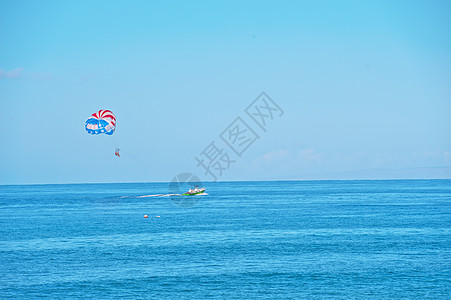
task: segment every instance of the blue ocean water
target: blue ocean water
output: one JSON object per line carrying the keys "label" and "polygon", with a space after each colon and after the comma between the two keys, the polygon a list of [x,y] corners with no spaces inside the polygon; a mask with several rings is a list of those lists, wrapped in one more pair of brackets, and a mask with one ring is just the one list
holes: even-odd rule
{"label": "blue ocean water", "polygon": [[450,299],[451,273],[451,180],[397,180],[393,181],[322,181],[234,182],[206,183],[208,195],[198,196],[194,205],[187,207],[176,206],[170,197],[139,197],[145,195],[166,193],[169,185],[162,183],[47,185],[0,186],[0,298],[90,298],[233,299],[275,299],[331,298],[354,299]]}

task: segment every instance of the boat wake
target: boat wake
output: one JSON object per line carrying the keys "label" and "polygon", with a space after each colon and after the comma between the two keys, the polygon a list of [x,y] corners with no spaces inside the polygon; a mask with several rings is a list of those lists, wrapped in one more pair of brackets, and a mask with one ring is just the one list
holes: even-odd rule
{"label": "boat wake", "polygon": [[[156,194],[152,195],[145,195],[139,196],[136,198],[140,198],[157,197],[163,197],[178,196],[182,196],[182,194]],[[196,196],[207,195],[208,195],[208,194],[204,192],[204,193],[197,194]]]}
{"label": "boat wake", "polygon": [[164,197],[177,196],[181,196],[181,194],[156,194],[152,195],[147,195],[139,196],[136,198],[140,198],[155,197]]}

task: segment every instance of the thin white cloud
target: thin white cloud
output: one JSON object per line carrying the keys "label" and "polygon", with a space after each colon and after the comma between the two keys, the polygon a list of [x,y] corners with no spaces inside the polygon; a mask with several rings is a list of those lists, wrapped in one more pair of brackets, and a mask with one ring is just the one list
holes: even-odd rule
{"label": "thin white cloud", "polygon": [[308,149],[303,149],[298,152],[298,158],[304,161],[310,161],[321,162],[324,156],[324,154],[317,152],[315,149],[311,148],[306,148]]}
{"label": "thin white cloud", "polygon": [[8,71],[6,70],[0,69],[0,79],[6,78],[10,78],[12,79],[21,77],[23,74],[24,69],[23,67],[19,67]]}
{"label": "thin white cloud", "polygon": [[268,152],[257,158],[255,160],[256,163],[271,163],[275,161],[279,161],[287,159],[290,155],[290,152],[287,150],[275,150]]}
{"label": "thin white cloud", "polygon": [[26,71],[23,67],[19,67],[11,70],[8,70],[0,69],[0,80],[3,79],[17,79],[21,78],[28,80],[41,82],[44,81],[50,81],[55,79],[53,75],[54,74],[49,73],[30,71]]}

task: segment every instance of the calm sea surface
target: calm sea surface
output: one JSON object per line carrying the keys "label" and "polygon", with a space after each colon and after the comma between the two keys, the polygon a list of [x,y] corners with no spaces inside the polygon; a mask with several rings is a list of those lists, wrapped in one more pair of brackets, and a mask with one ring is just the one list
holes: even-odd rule
{"label": "calm sea surface", "polygon": [[179,207],[172,197],[143,197],[139,196],[168,193],[168,185],[163,183],[0,186],[0,298],[83,298],[230,299],[274,299],[330,298],[357,299],[379,298],[422,299],[451,299],[451,180],[397,180],[393,181],[319,181],[206,183],[207,195],[184,198],[197,201],[192,207]]}

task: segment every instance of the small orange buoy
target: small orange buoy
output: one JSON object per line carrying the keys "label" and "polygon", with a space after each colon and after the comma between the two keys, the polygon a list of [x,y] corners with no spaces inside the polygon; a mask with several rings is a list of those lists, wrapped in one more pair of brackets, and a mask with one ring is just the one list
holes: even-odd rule
{"label": "small orange buoy", "polygon": [[144,215],[144,218],[148,218],[148,215]]}
{"label": "small orange buoy", "polygon": [[160,218],[160,216],[157,216],[155,217]]}

